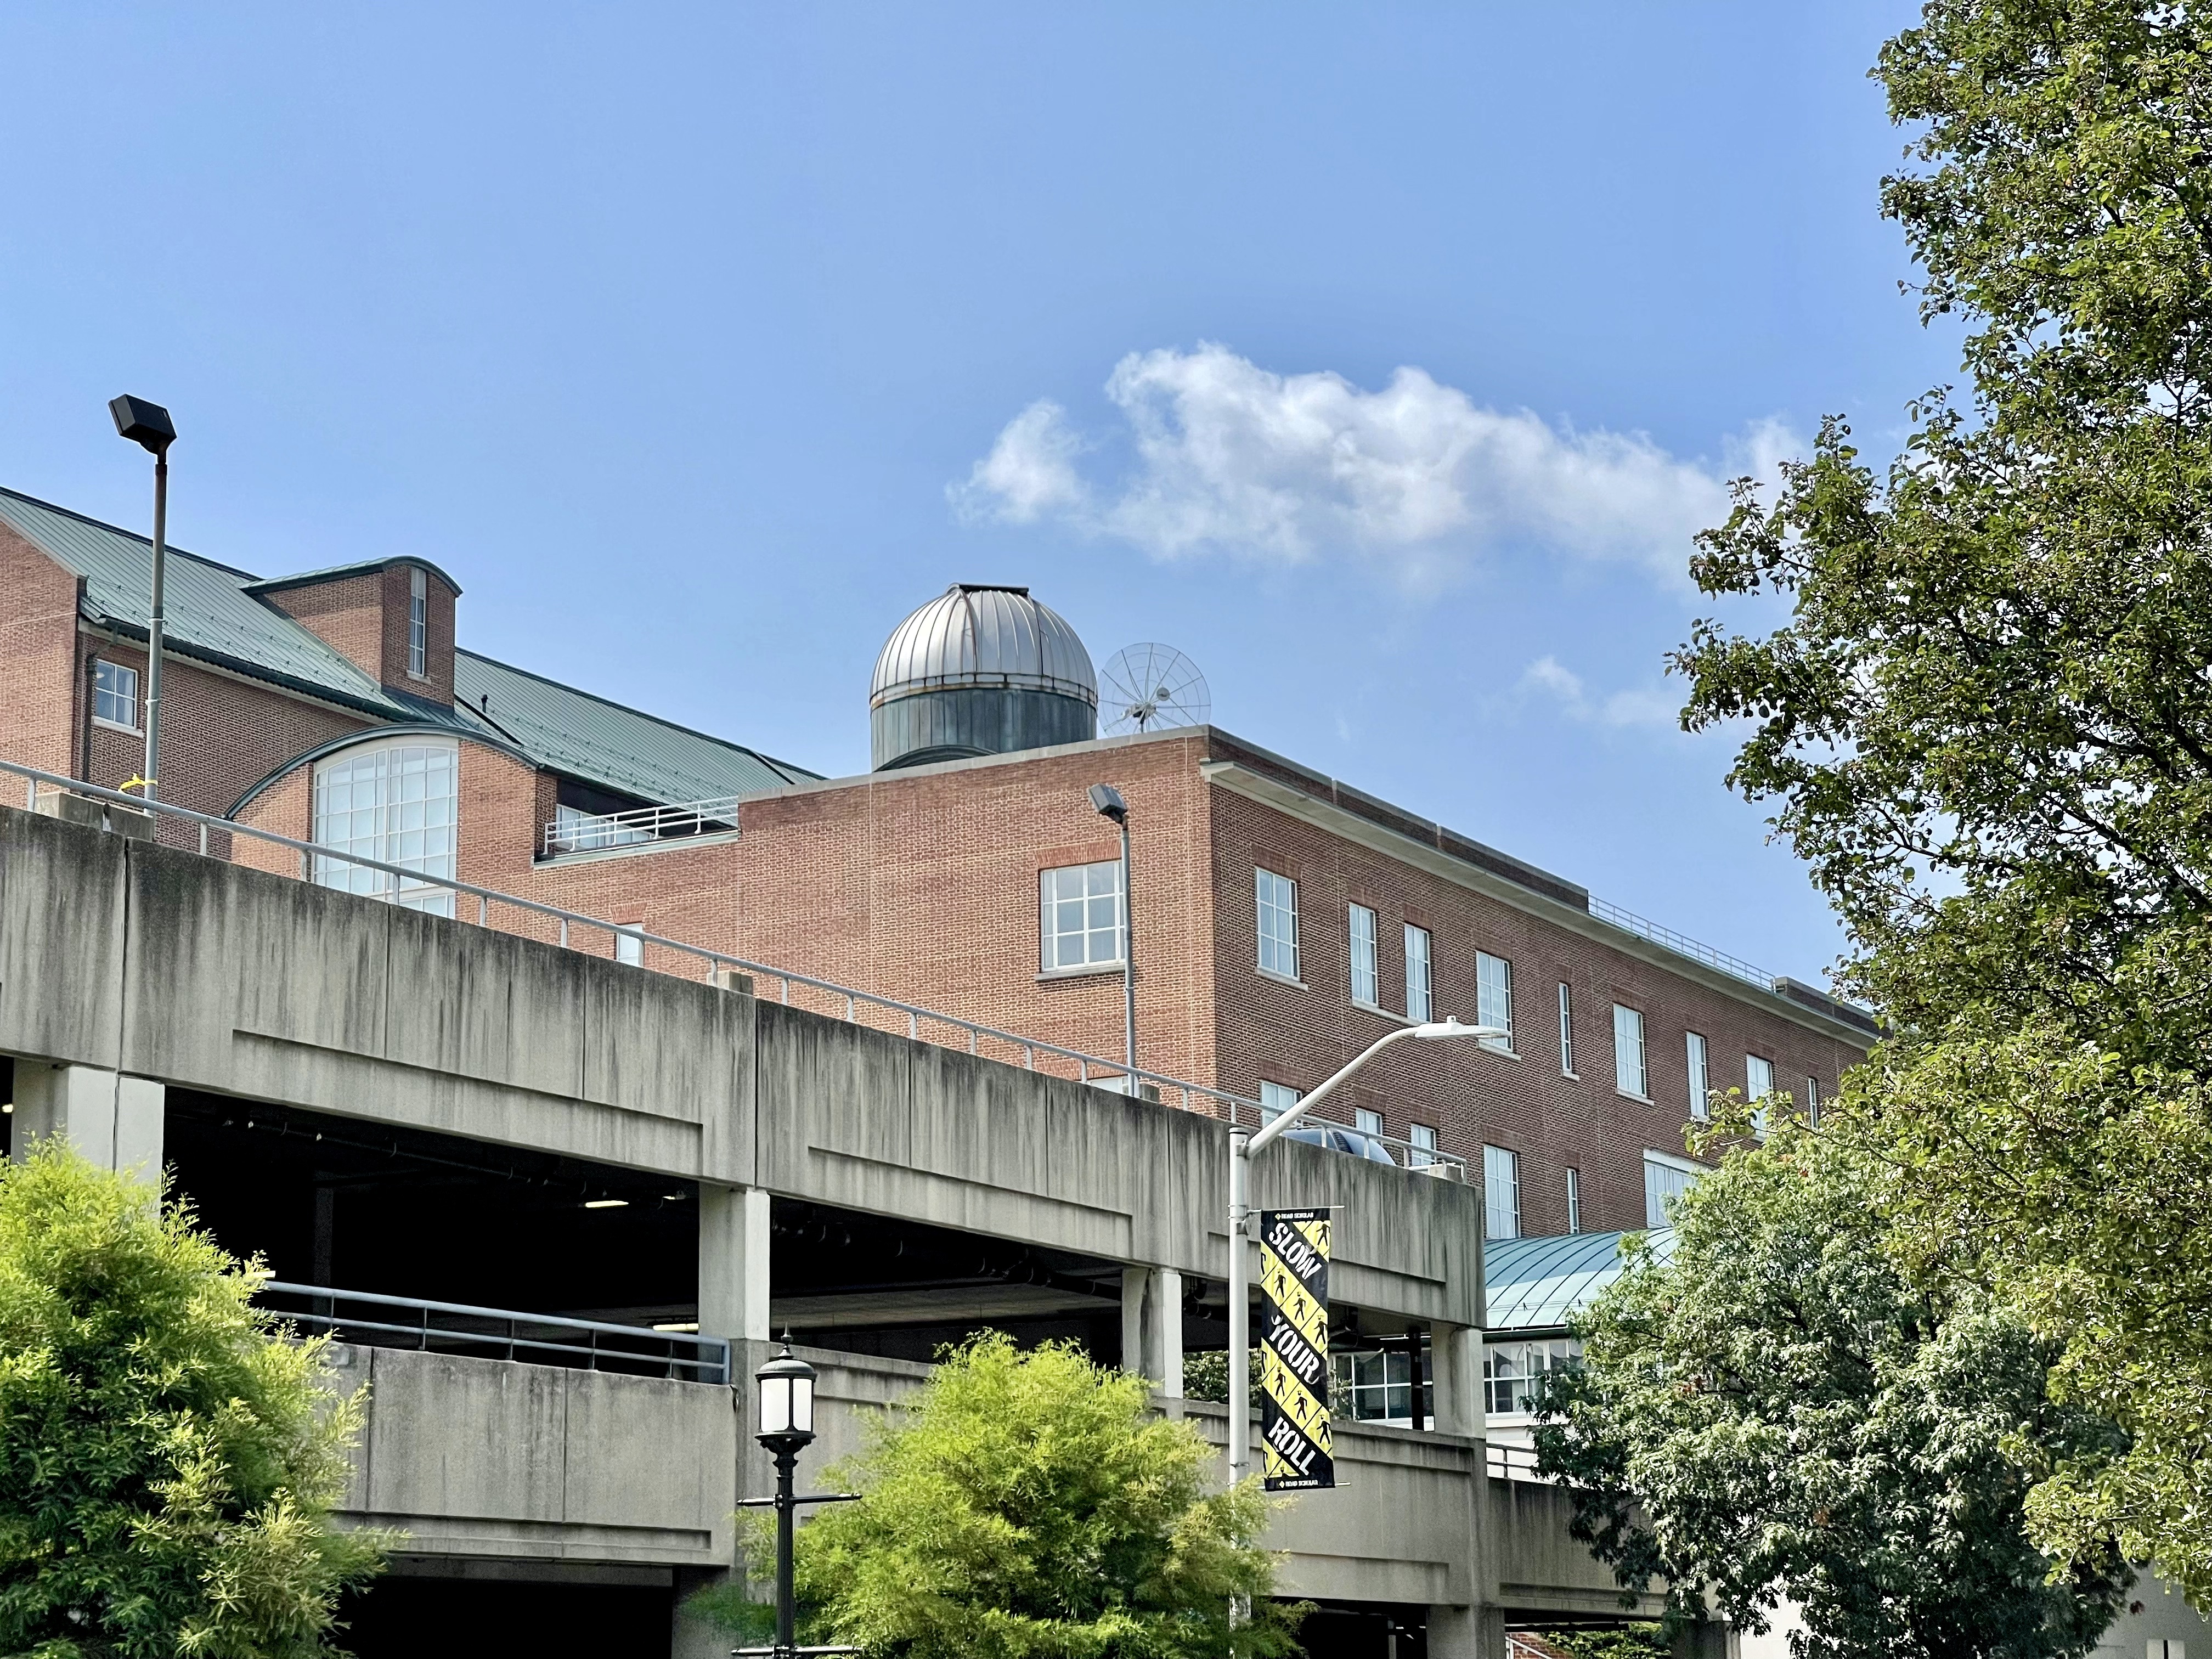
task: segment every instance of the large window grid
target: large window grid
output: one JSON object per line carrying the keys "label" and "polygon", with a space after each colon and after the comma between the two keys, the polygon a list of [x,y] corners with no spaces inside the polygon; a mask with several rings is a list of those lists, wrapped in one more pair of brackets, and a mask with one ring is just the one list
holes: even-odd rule
{"label": "large window grid", "polygon": [[1300,977],[1296,882],[1262,867],[1255,870],[1255,896],[1258,939],[1257,965],[1262,970],[1295,981]]}
{"label": "large window grid", "polygon": [[130,730],[138,729],[138,672],[133,668],[100,659],[94,659],[94,716],[97,721]]}
{"label": "large window grid", "polygon": [[1691,1117],[1701,1121],[1706,1120],[1710,1114],[1710,1083],[1708,1044],[1702,1034],[1692,1031],[1686,1034],[1686,1042],[1688,1082],[1688,1103]]}
{"label": "large window grid", "polygon": [[1644,1015],[1639,1011],[1615,1004],[1613,1008],[1616,1086],[1620,1092],[1641,1099],[1648,1097]]}
{"label": "large window grid", "polygon": [[1480,1039],[1483,1046],[1502,1052],[1510,1050],[1513,1020],[1512,968],[1510,960],[1478,951],[1476,957],[1477,976],[1477,1024],[1500,1028],[1509,1034],[1506,1037]]}
{"label": "large window grid", "polygon": [[1123,959],[1123,919],[1121,862],[1117,860],[1042,871],[1040,874],[1041,968],[1045,973],[1121,964]]}
{"label": "large window grid", "polygon": [[1485,1145],[1483,1151],[1486,1237],[1507,1240],[1522,1236],[1518,1153],[1504,1148]]}
{"label": "large window grid", "polygon": [[1486,1344],[1484,1361],[1486,1410],[1491,1415],[1525,1414],[1534,1409],[1549,1374],[1573,1369],[1580,1364],[1580,1344],[1572,1339]]}
{"label": "large window grid", "polygon": [[1368,1007],[1379,1007],[1380,1000],[1376,912],[1366,907],[1356,904],[1348,906],[1348,932],[1350,949],[1350,994],[1352,1002]]}
{"label": "large window grid", "polygon": [[1431,977],[1432,951],[1431,937],[1428,930],[1408,924],[1404,927],[1406,994],[1406,1017],[1410,1020],[1425,1024],[1434,1018]]}
{"label": "large window grid", "polygon": [[428,660],[427,599],[427,580],[425,573],[420,568],[410,568],[409,628],[408,645],[410,673],[416,678],[427,678]]}
{"label": "large window grid", "polygon": [[[316,769],[313,788],[313,838],[317,843],[445,879],[457,878],[458,750],[451,744],[394,743],[347,751]],[[317,857],[314,880],[323,886],[391,900],[408,908],[449,916],[453,914],[453,890],[427,883],[413,883],[384,872],[334,858]]]}
{"label": "large window grid", "polygon": [[1405,1348],[1364,1352],[1339,1352],[1331,1355],[1333,1374],[1332,1414],[1389,1425],[1411,1426],[1413,1422],[1417,1386],[1422,1421],[1432,1421],[1432,1384],[1425,1376],[1416,1380],[1417,1356]]}

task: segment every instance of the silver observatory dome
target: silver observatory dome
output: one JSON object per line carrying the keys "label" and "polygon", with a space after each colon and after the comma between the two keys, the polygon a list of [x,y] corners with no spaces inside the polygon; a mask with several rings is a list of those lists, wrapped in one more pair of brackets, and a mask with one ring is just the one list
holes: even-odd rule
{"label": "silver observatory dome", "polygon": [[1020,587],[957,583],[907,617],[890,635],[877,661],[871,689],[872,761],[877,770],[1089,740],[1097,736],[1097,686],[1091,658],[1069,623]]}

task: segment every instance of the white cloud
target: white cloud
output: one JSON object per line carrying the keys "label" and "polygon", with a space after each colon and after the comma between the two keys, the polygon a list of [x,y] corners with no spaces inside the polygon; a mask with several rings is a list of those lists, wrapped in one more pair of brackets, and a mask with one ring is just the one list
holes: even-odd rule
{"label": "white cloud", "polygon": [[1133,465],[1111,489],[1088,484],[1076,465],[1084,446],[1057,405],[1042,401],[1018,414],[951,496],[964,515],[1028,523],[1049,516],[1087,533],[1116,537],[1161,558],[1217,552],[1291,564],[1346,551],[1383,559],[1412,585],[1429,586],[1507,543],[1531,543],[1589,559],[1630,562],[1681,580],[1696,530],[1720,523],[1729,509],[1727,479],[1747,471],[1771,477],[1777,460],[1802,447],[1779,422],[1761,422],[1724,447],[1720,465],[1674,458],[1643,434],[1557,428],[1530,411],[1488,410],[1416,368],[1400,368],[1381,391],[1365,391],[1333,372],[1275,374],[1215,343],[1186,352],[1167,349],[1128,355],[1114,368],[1105,391],[1121,415]]}
{"label": "white cloud", "polygon": [[1030,523],[1048,513],[1083,511],[1089,494],[1073,464],[1082,443],[1067,424],[1062,407],[1048,400],[1038,400],[1022,411],[1001,432],[988,455],[975,463],[965,483],[948,488],[948,494],[963,517],[991,516],[1015,523]]}
{"label": "white cloud", "polygon": [[1532,661],[1522,675],[1516,689],[1522,696],[1535,695],[1553,702],[1565,715],[1578,721],[1613,727],[1677,728],[1683,699],[1661,686],[1625,689],[1594,698],[1580,677],[1548,654]]}

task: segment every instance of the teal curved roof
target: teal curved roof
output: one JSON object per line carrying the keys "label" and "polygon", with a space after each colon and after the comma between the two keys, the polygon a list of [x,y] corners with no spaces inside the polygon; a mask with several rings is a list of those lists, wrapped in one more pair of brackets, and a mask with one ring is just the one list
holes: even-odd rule
{"label": "teal curved roof", "polygon": [[[1559,1329],[1623,1273],[1623,1241],[1638,1234],[1615,1231],[1487,1241],[1484,1246],[1486,1324],[1492,1332]],[[1654,1255],[1662,1262],[1671,1255],[1675,1235],[1671,1227],[1644,1231]]]}

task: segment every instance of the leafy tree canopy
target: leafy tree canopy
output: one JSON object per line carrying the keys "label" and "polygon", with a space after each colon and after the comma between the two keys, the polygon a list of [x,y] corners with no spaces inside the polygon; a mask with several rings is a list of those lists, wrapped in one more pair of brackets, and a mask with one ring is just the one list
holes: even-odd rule
{"label": "leafy tree canopy", "polygon": [[1542,1468],[1573,1483],[1576,1532],[1629,1585],[1666,1584],[1670,1627],[1717,1612],[1741,1629],[1761,1630],[1781,1597],[1797,1602],[1805,1629],[1798,1659],[2068,1659],[2087,1653],[2121,1604],[2131,1575],[2112,1549],[2046,1583],[2054,1563],[2026,1534],[2024,1462],[2073,1455],[2110,1441],[2108,1425],[2045,1394],[2049,1345],[1973,1290],[1911,1282],[1884,1250],[1885,1172],[1844,1143],[1783,1121],[1764,1148],[1735,1147],[1676,1205],[1674,1250],[1663,1265],[1636,1243],[1632,1267],[1586,1313],[1583,1369],[1553,1374],[1536,1436]]}
{"label": "leafy tree canopy", "polygon": [[47,1142],[26,1163],[0,1164],[0,1651],[45,1659],[305,1659],[326,1653],[338,1595],[380,1565],[381,1539],[333,1529],[330,1512],[344,1491],[358,1402],[334,1401],[323,1385],[322,1342],[287,1340],[278,1322],[251,1304],[256,1278],[196,1228],[182,1207],[161,1208],[144,1183],[95,1168],[58,1142]]}
{"label": "leafy tree canopy", "polygon": [[1770,505],[1745,489],[1728,525],[1705,536],[1692,570],[1709,595],[1778,592],[1793,602],[1789,625],[1758,636],[1702,622],[1675,661],[1693,680],[1686,724],[1750,721],[1730,781],[1765,801],[1846,922],[1855,949],[1850,979],[1894,1024],[1843,1100],[1865,1144],[1903,1173],[1893,1198],[1906,1260],[1973,1263],[1993,1291],[2063,1346],[2054,1385],[2117,1415],[2128,1437],[2052,1468],[2030,1502],[2039,1538],[2090,1558],[2109,1534],[2212,1603],[2212,52],[2203,9],[2143,0],[1929,0],[1919,24],[1885,44],[1876,73],[1914,143],[1882,197],[1923,272],[1923,309],[1964,322],[1966,391],[1927,396],[1901,456],[1877,465],[1833,419]]}
{"label": "leafy tree canopy", "polygon": [[[1143,1379],[1094,1366],[1073,1346],[1048,1345],[1024,1353],[1004,1334],[988,1334],[951,1352],[913,1401],[894,1408],[866,1452],[829,1474],[863,1499],[823,1509],[798,1531],[796,1577],[812,1640],[925,1659],[1021,1659],[1037,1654],[1078,1659],[1198,1659],[1201,1656],[1274,1656],[1289,1652],[1302,1607],[1273,1601],[1274,1559],[1255,1545],[1268,1507],[1254,1480],[1226,1492],[1209,1492],[1214,1454],[1193,1425],[1153,1417]],[[1232,1596],[1249,1598],[1253,1620],[1232,1629],[1227,1613]]]}

